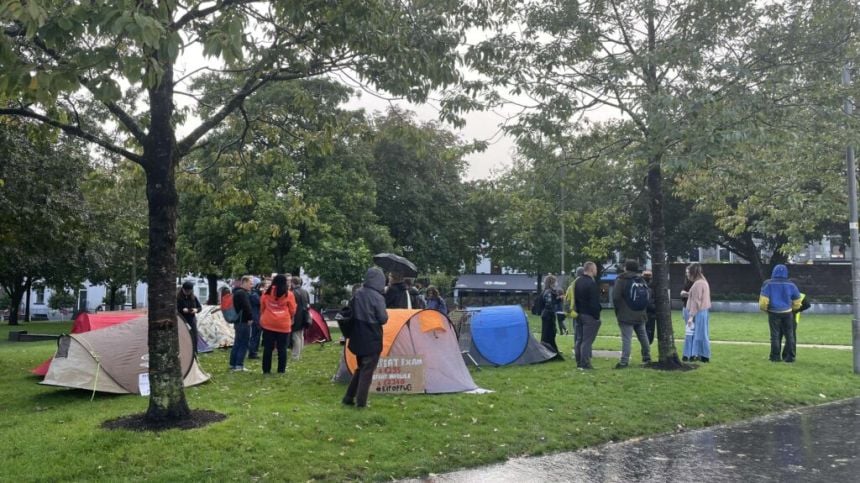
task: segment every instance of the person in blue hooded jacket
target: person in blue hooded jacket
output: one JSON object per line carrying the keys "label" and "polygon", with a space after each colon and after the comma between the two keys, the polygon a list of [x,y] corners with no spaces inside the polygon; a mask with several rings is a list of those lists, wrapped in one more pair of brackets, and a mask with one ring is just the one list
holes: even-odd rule
{"label": "person in blue hooded jacket", "polygon": [[[795,362],[795,348],[794,313],[801,309],[801,294],[796,285],[788,279],[788,268],[782,264],[777,264],[772,271],[772,277],[764,283],[761,289],[759,303],[760,309],[768,313],[771,346],[769,359],[773,362],[783,361],[789,363]],[[783,336],[785,340],[785,349],[781,355],[780,347]]]}

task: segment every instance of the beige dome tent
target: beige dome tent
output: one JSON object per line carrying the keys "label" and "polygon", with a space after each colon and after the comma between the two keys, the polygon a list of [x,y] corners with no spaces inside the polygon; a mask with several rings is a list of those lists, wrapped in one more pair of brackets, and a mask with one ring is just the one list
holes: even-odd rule
{"label": "beige dome tent", "polygon": [[[148,337],[148,322],[146,313],[137,318],[99,330],[62,336],[59,341],[57,351],[42,384],[121,394],[141,394],[141,378],[147,381],[149,366]],[[190,333],[185,323],[181,319],[177,321],[180,351],[180,361],[185,387],[204,383],[210,376],[201,370],[193,353]]]}

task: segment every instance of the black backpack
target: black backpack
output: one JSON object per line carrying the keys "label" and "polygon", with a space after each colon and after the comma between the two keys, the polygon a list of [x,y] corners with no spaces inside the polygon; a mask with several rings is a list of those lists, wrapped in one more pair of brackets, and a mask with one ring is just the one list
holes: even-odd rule
{"label": "black backpack", "polygon": [[624,300],[627,305],[631,310],[636,311],[646,310],[649,300],[649,289],[647,284],[641,276],[636,276],[628,280],[628,285],[623,294]]}

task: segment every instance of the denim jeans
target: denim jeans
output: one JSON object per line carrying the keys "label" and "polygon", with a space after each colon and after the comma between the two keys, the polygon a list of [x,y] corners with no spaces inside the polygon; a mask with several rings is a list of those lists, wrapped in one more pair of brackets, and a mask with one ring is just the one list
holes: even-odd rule
{"label": "denim jeans", "polygon": [[234,344],[231,350],[230,359],[230,368],[240,367],[244,367],[244,360],[247,352],[251,329],[251,324],[244,322],[234,322],[235,333]]}
{"label": "denim jeans", "polygon": [[248,355],[252,357],[257,357],[261,341],[262,328],[257,320],[252,325],[250,335],[248,349]]}
{"label": "denim jeans", "polygon": [[642,362],[650,361],[650,348],[644,322],[634,324],[630,323],[620,322],[618,323],[621,334],[622,344],[622,352],[620,362],[622,364],[628,364],[630,359],[631,352],[632,338],[633,333],[635,332],[641,347]]}

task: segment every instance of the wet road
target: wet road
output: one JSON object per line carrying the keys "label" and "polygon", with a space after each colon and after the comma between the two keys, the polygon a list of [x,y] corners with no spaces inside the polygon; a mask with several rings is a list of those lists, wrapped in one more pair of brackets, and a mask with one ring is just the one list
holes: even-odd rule
{"label": "wet road", "polygon": [[791,411],[731,425],[652,438],[605,445],[577,452],[530,458],[517,458],[498,465],[437,475],[417,481],[426,482],[629,482],[634,481],[663,482],[764,482],[860,482],[860,458],[858,442],[860,438],[860,398],[820,406]]}

